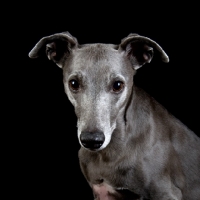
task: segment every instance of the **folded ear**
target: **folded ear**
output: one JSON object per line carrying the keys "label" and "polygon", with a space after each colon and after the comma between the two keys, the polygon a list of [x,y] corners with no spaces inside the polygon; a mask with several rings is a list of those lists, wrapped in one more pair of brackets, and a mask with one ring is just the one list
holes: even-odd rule
{"label": "folded ear", "polygon": [[29,55],[30,58],[36,58],[40,56],[45,55],[45,52],[49,60],[53,60],[61,69],[64,61],[69,55],[74,48],[77,48],[78,44],[77,39],[74,37],[68,32],[61,32],[63,33],[58,33],[45,37],[44,37],[41,39],[39,41],[30,52]]}
{"label": "folded ear", "polygon": [[126,38],[122,39],[121,43],[119,46],[119,50],[121,51],[125,51],[126,55],[130,60],[132,64],[134,69],[137,69],[141,67],[146,63],[150,63],[152,59],[154,54],[154,50],[157,51],[163,62],[169,62],[169,59],[167,55],[161,47],[154,41],[146,37],[138,35],[139,34],[129,34]]}

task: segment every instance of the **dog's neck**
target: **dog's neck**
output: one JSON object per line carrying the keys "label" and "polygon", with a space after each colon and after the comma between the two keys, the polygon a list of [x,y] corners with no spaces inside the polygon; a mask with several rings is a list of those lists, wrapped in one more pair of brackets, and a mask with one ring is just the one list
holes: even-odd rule
{"label": "dog's neck", "polygon": [[[151,134],[150,136],[151,129],[152,117],[151,113],[152,113],[154,109],[154,105],[160,107],[160,105],[156,102],[157,101],[153,98],[143,90],[139,88],[134,85],[133,88],[132,93],[125,109],[121,111],[124,114],[119,114],[119,117],[117,121],[116,129],[114,130],[110,146],[110,148],[114,148],[111,146],[114,145],[116,149],[117,148],[128,148],[129,145],[133,145],[132,141],[135,140],[135,144],[139,144],[144,147],[147,142],[150,146],[151,144],[150,140]],[[130,143],[130,139],[131,137],[131,141]]]}
{"label": "dog's neck", "polygon": [[138,133],[140,136],[142,132],[148,130],[147,126],[149,126],[149,121],[151,118],[151,114],[153,105],[156,105],[157,103],[153,98],[140,88],[133,86],[133,89],[130,103],[129,103],[125,113],[126,123],[126,133],[135,135],[137,137]]}

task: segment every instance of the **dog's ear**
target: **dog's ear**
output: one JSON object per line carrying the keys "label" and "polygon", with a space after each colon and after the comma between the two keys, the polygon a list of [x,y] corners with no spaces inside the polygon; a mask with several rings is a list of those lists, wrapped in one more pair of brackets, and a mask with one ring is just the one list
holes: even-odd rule
{"label": "dog's ear", "polygon": [[121,51],[125,51],[126,55],[130,60],[132,64],[134,69],[137,69],[141,67],[146,63],[150,63],[152,59],[154,54],[154,50],[156,50],[160,56],[162,61],[165,62],[169,62],[169,59],[167,55],[161,47],[154,41],[146,37],[138,35],[139,34],[129,34],[126,38],[122,39],[121,43],[119,46],[119,50]]}
{"label": "dog's ear", "polygon": [[68,32],[61,32],[63,33],[58,33],[45,37],[44,37],[41,39],[39,41],[30,52],[29,55],[30,58],[36,58],[40,56],[45,55],[45,52],[48,59],[53,61],[61,68],[62,68],[64,60],[68,57],[70,53],[73,49],[77,48],[78,44],[77,39],[74,37]]}

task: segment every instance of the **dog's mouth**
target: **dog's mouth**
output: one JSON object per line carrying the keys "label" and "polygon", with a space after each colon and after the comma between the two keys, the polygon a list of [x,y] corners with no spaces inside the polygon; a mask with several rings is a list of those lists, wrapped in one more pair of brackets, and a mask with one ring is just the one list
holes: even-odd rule
{"label": "dog's mouth", "polygon": [[92,151],[96,151],[96,150],[100,149],[100,147],[104,144],[102,143],[96,144],[90,143],[92,144],[82,143],[83,146],[88,149]]}

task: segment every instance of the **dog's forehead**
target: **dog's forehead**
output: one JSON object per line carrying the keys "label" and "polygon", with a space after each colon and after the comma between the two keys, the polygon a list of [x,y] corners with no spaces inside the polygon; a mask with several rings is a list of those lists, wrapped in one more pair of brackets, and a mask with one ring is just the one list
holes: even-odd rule
{"label": "dog's forehead", "polygon": [[[119,52],[116,45],[108,44],[103,44],[98,43],[94,44],[87,44],[82,46],[74,52],[71,62],[70,67],[70,72],[77,71],[87,72],[87,74],[91,74],[90,73],[98,75],[98,73],[102,74],[103,73],[113,73],[113,72],[122,74],[126,72],[128,70],[122,69],[125,64],[126,60],[125,57],[122,52]],[[129,70],[133,70],[132,69],[131,65]]]}
{"label": "dog's forehead", "polygon": [[114,60],[118,59],[119,55],[118,56],[119,52],[114,48],[114,45],[102,44],[88,44],[81,47],[81,48],[77,50],[75,58],[77,61],[79,60],[86,65],[86,66],[91,67],[95,64],[99,65],[103,65],[102,66],[109,63],[110,64],[112,63],[116,61]]}
{"label": "dog's forehead", "polygon": [[118,49],[118,45],[110,44],[96,43],[92,43],[94,44],[88,44],[80,45],[80,48],[78,49],[80,53],[89,55],[90,56],[97,56],[99,54],[102,56],[107,56],[105,55],[110,53],[108,52],[115,52],[119,51],[116,49]]}

